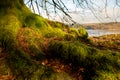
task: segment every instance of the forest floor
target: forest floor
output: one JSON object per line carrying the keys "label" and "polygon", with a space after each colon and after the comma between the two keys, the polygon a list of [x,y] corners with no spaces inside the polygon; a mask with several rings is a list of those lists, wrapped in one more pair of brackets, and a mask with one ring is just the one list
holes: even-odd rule
{"label": "forest floor", "polygon": [[[73,66],[72,63],[67,64],[63,62],[58,59],[57,60],[49,58],[42,62],[43,65],[48,65],[46,66],[52,67],[55,72],[61,72],[63,71],[67,73],[71,76],[76,80],[83,80],[83,76],[85,75],[81,74],[84,72],[84,68],[82,67]],[[100,49],[102,49],[111,50],[120,52],[120,34],[113,34],[111,35],[106,35],[98,37],[89,37],[90,40],[92,40],[93,45],[89,45]],[[4,65],[5,59],[7,55],[6,51],[5,53],[4,51],[1,47],[0,49],[0,80],[13,80],[14,77],[13,77],[9,75],[9,70],[8,72],[4,72],[5,65],[4,67]]]}

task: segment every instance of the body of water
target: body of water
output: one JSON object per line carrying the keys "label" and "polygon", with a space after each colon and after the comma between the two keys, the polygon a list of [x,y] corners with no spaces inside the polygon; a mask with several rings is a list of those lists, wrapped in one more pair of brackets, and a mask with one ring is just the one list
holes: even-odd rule
{"label": "body of water", "polygon": [[120,34],[120,30],[94,30],[91,29],[87,30],[89,36],[100,36],[110,34]]}

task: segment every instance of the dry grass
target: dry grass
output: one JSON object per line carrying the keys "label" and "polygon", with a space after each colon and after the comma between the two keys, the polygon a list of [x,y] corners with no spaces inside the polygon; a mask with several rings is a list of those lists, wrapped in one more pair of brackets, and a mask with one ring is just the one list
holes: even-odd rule
{"label": "dry grass", "polygon": [[119,51],[120,53],[120,34],[112,34],[110,35],[106,35],[98,37],[90,37],[90,38],[93,42],[94,45],[99,48],[108,49],[116,51]]}

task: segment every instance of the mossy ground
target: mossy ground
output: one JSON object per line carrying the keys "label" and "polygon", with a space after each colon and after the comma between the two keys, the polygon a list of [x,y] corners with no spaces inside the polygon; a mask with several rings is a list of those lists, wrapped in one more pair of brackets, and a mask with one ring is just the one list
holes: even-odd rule
{"label": "mossy ground", "polygon": [[111,50],[120,52],[120,34],[112,34],[110,35],[105,35],[98,37],[91,37],[89,38],[93,41],[93,45],[99,48],[104,49],[110,49]]}
{"label": "mossy ground", "polygon": [[[108,78],[107,76],[105,77],[104,75],[100,76],[98,75],[101,75],[101,70],[104,74],[105,71],[106,75],[108,75],[109,75],[110,72],[111,74],[112,75],[114,76],[110,76],[109,77],[110,79],[108,80],[114,80],[118,78],[120,76],[116,75],[116,77],[114,74],[118,74],[120,65],[119,66],[120,54],[116,52],[117,53],[107,50],[101,50],[94,48],[92,48],[80,43],[81,42],[71,42],[73,43],[62,41],[63,42],[59,41],[61,42],[55,42],[51,43],[50,48],[49,48],[51,53],[53,54],[50,54],[51,56],[56,58],[59,59],[63,60],[66,63],[72,63],[74,67],[77,66],[82,67],[80,68],[84,68],[84,72],[82,73],[83,79],[88,80],[92,79],[93,80],[97,80],[97,78],[103,79],[102,78],[106,79]],[[107,71],[108,73],[109,74],[107,74]]]}
{"label": "mossy ground", "polygon": [[[110,51],[108,47],[106,50],[102,50],[98,49],[94,46],[95,47],[87,46],[86,44],[92,45],[87,41],[91,41],[88,39],[88,35],[84,28],[81,28],[77,30],[76,29],[68,28],[68,26],[57,22],[53,22],[46,19],[38,15],[34,14],[28,9],[24,6],[20,8],[19,4],[18,7],[11,6],[11,9],[5,9],[0,8],[0,18],[1,16],[0,23],[0,46],[3,52],[4,53],[0,52],[0,56],[4,54],[5,57],[1,64],[0,68],[3,68],[2,72],[4,73],[1,75],[7,75],[9,70],[10,71],[10,75],[14,78],[18,80],[48,80],[76,80],[74,79],[83,80],[98,80],[102,79],[115,80],[119,79],[120,63],[120,53],[111,51]],[[56,60],[62,65],[60,67],[63,68],[59,70],[54,68],[54,65],[51,65]],[[74,77],[74,70],[78,70],[77,72],[80,74]],[[1,60],[4,57],[0,57]],[[59,65],[55,66],[59,67]],[[68,70],[70,69],[71,71]]]}

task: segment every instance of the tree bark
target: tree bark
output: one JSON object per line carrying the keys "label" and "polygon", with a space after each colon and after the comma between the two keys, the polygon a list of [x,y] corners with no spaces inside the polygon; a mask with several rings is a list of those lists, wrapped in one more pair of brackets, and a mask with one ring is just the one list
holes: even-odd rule
{"label": "tree bark", "polygon": [[6,7],[10,7],[17,6],[21,7],[20,6],[24,5],[24,0],[1,0],[0,2],[0,6],[1,8]]}

